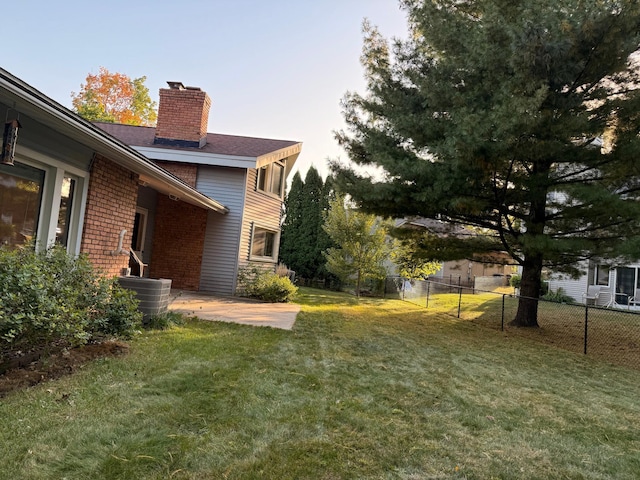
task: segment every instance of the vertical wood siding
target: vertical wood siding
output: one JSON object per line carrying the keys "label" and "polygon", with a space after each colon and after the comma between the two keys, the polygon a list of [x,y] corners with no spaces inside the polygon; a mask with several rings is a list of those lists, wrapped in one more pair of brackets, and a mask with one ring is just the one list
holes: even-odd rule
{"label": "vertical wood siding", "polygon": [[200,166],[198,170],[197,189],[204,194],[212,198],[219,199],[230,211],[225,215],[210,211],[208,215],[200,283],[200,290],[220,294],[230,295],[235,293],[235,287],[238,263],[238,248],[240,236],[245,198],[246,170],[238,168]]}

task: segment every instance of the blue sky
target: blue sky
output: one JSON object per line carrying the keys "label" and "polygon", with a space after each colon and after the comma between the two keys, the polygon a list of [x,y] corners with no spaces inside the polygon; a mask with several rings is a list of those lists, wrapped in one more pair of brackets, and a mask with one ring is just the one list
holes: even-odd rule
{"label": "blue sky", "polygon": [[302,141],[304,146],[297,165],[302,175],[313,163],[323,176],[327,175],[326,159],[347,157],[333,139],[333,131],[344,127],[339,103],[346,91],[364,91],[363,73],[359,60],[362,44],[361,22],[367,17],[387,37],[406,36],[405,16],[395,0],[132,0],[86,1],[66,0],[22,0],[4,3],[2,7],[2,67],[65,106],[71,107],[71,92],[78,91],[88,72],[97,73],[100,66],[135,78],[145,75],[152,98],[157,101],[159,88],[165,88],[168,80],[202,88],[213,99],[208,130],[212,132]]}

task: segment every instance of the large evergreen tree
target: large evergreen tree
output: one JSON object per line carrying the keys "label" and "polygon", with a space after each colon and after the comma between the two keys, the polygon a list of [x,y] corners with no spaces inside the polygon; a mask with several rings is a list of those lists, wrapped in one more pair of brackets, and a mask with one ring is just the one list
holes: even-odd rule
{"label": "large evergreen tree", "polygon": [[327,234],[322,227],[324,220],[324,214],[328,208],[328,197],[331,193],[315,167],[311,166],[307,172],[303,182],[298,171],[293,177],[291,187],[285,201],[285,215],[282,227],[281,237],[280,260],[296,272],[297,276],[308,280],[315,279],[325,279],[327,275],[323,253],[331,244]]}
{"label": "large evergreen tree", "polygon": [[299,251],[298,246],[302,240],[301,236],[303,219],[302,215],[303,191],[303,182],[299,172],[295,171],[289,191],[284,202],[284,219],[281,228],[281,237],[279,253],[279,260],[286,265],[292,270],[298,272],[299,256]]}
{"label": "large evergreen tree", "polygon": [[324,263],[322,252],[319,247],[319,237],[323,232],[322,226],[324,222],[322,208],[322,196],[324,192],[324,183],[316,168],[311,166],[307,172],[304,182],[303,191],[302,213],[303,219],[301,231],[302,242],[298,245],[301,262],[299,268],[300,275],[305,278],[310,279],[317,278],[319,271]]}
{"label": "large evergreen tree", "polygon": [[[640,2],[617,0],[402,0],[410,28],[408,40],[395,40],[392,50],[376,29],[365,23],[365,40],[362,60],[368,82],[366,95],[348,94],[344,101],[344,115],[350,130],[337,135],[355,165],[383,167],[383,178],[370,177],[335,162],[332,167],[345,188],[365,211],[397,217],[414,215],[473,226],[487,234],[485,243],[473,238],[475,252],[465,249],[465,239],[449,237],[446,243],[434,241],[441,255],[468,255],[492,249],[506,250],[523,267],[521,295],[535,299],[539,296],[543,266],[575,274],[580,261],[592,257],[617,258],[625,254],[639,256],[640,212],[640,101],[637,63],[629,56],[638,49],[640,38]],[[513,325],[537,327],[537,301],[521,298]]]}

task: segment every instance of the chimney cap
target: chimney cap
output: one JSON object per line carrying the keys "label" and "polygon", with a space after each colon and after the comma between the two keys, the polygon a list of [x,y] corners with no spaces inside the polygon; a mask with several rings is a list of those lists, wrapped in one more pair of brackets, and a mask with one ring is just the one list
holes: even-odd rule
{"label": "chimney cap", "polygon": [[169,84],[170,89],[185,90],[185,87],[182,82],[176,81],[167,81],[168,86]]}

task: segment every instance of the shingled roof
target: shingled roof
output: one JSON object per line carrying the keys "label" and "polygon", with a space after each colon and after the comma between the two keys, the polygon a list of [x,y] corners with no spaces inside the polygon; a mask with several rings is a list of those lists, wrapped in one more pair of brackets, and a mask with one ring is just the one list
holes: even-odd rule
{"label": "shingled roof", "polygon": [[258,157],[301,143],[296,141],[269,139],[211,133],[207,133],[205,144],[202,148],[165,145],[154,143],[156,127],[146,127],[109,123],[95,122],[95,125],[122,142],[133,147],[145,147],[175,150],[182,150],[213,154],[246,157]]}

